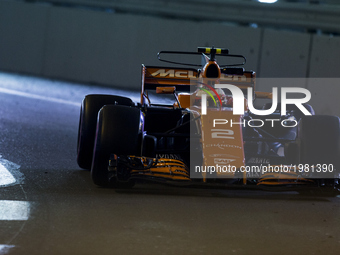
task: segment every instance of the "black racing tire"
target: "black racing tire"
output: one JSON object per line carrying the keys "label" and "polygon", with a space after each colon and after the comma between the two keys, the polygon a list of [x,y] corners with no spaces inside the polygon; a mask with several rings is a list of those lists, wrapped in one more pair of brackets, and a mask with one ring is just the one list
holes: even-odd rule
{"label": "black racing tire", "polygon": [[[318,115],[313,116],[303,116],[300,121],[298,127],[298,139],[297,139],[299,147],[299,163],[302,164],[314,165],[319,164],[332,164],[334,167],[334,172],[324,174],[323,172],[321,177],[328,178],[337,178],[337,173],[339,173],[340,161],[340,120],[338,116]],[[317,174],[317,178],[319,179],[320,174]]]}
{"label": "black racing tire", "polygon": [[92,164],[91,173],[93,182],[98,186],[120,188],[131,187],[132,182],[122,182],[120,183],[115,180],[110,179],[108,168],[111,154],[122,155],[141,155],[142,148],[141,144],[143,129],[143,117],[141,112],[138,108],[116,105],[106,105],[99,111],[98,118],[94,150]]}
{"label": "black racing tire", "polygon": [[93,153],[95,135],[97,120],[98,112],[104,105],[115,104],[121,105],[132,106],[133,104],[132,100],[128,98],[119,96],[109,95],[93,94],[95,95],[87,95],[83,100],[81,106],[80,113],[78,134],[77,151],[77,162],[80,167],[84,169],[90,170],[91,168]]}

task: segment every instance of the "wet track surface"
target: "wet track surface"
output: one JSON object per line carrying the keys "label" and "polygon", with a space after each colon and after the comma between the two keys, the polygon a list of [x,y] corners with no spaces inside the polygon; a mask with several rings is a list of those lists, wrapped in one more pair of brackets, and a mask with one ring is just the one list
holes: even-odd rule
{"label": "wet track surface", "polygon": [[[265,192],[244,190],[234,191],[218,189],[205,189],[181,188],[156,184],[138,184],[131,190],[116,190],[99,188],[92,183],[89,172],[79,169],[76,163],[76,149],[79,109],[82,96],[91,93],[110,93],[124,95],[133,95],[133,100],[138,100],[139,94],[91,86],[86,86],[0,73],[0,175],[0,254],[340,254],[340,198],[305,197],[293,192]],[[8,176],[15,177],[15,182],[11,180]]]}

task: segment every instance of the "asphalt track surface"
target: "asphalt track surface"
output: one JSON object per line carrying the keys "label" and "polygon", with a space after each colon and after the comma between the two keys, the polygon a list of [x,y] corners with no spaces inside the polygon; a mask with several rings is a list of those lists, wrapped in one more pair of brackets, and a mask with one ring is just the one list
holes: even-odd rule
{"label": "asphalt track surface", "polygon": [[311,197],[301,196],[294,192],[268,192],[245,190],[237,190],[182,188],[157,184],[138,184],[131,190],[116,190],[99,188],[92,183],[89,172],[80,169],[76,163],[76,144],[80,102],[84,95],[92,93],[108,93],[132,96],[135,101],[139,99],[138,93],[48,80],[3,73],[0,74],[0,182],[0,254],[181,254],[340,254],[340,198]]}

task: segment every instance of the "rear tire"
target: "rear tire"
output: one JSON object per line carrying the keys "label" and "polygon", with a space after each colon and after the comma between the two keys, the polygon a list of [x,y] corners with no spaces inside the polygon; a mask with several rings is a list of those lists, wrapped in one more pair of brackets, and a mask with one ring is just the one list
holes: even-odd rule
{"label": "rear tire", "polygon": [[82,102],[80,113],[79,126],[78,132],[77,155],[77,162],[80,167],[85,169],[90,170],[91,168],[93,153],[95,134],[97,121],[98,111],[105,105],[114,104],[130,106],[134,104],[131,99],[125,97],[109,95],[87,95]]}
{"label": "rear tire", "polygon": [[303,164],[312,165],[321,164],[334,165],[334,172],[330,173],[317,173],[318,180],[320,176],[327,178],[339,178],[334,174],[339,172],[340,140],[340,122],[338,116],[316,115],[314,116],[303,116],[300,121],[298,127],[298,138],[300,159],[298,163]]}
{"label": "rear tire", "polygon": [[97,185],[106,187],[111,186],[121,188],[134,186],[129,182],[119,182],[115,179],[110,180],[109,172],[108,169],[110,156],[111,154],[122,155],[141,155],[141,144],[143,128],[143,117],[141,111],[137,108],[115,105],[106,105],[99,111],[94,150],[91,171],[93,182]]}

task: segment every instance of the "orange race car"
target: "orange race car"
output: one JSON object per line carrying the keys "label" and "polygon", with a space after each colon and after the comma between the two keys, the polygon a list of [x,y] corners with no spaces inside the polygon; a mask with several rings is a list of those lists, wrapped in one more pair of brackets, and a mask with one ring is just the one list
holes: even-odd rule
{"label": "orange race car", "polygon": [[[108,186],[118,188],[132,187],[136,181],[141,179],[169,183],[188,185],[212,185],[228,187],[242,187],[278,190],[283,189],[323,190],[333,193],[338,191],[340,143],[340,131],[339,118],[335,116],[315,115],[313,108],[307,104],[311,94],[305,88],[281,88],[281,102],[278,102],[278,88],[273,88],[272,92],[255,92],[255,72],[246,70],[241,66],[245,64],[246,58],[240,55],[230,55],[228,49],[213,48],[198,48],[198,52],[163,51],[158,53],[158,60],[168,63],[167,67],[142,65],[141,101],[137,103],[128,98],[115,95],[87,95],[82,102],[80,114],[77,161],[81,168],[90,169],[94,183],[100,186]],[[161,105],[151,103],[154,93],[173,97],[173,103]],[[267,103],[260,109],[256,109],[253,103],[255,99],[271,99],[271,103]],[[291,92],[302,93],[305,97],[293,100],[286,97]],[[188,63],[182,59],[186,57],[193,59],[198,57],[200,61]],[[187,66],[182,68],[177,65]]]}

